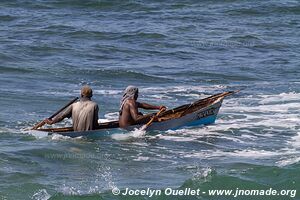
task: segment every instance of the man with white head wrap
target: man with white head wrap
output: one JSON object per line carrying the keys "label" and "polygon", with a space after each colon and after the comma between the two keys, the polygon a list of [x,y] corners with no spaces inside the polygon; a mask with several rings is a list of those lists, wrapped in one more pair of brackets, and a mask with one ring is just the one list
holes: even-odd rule
{"label": "man with white head wrap", "polygon": [[150,104],[137,102],[138,94],[138,88],[134,86],[128,86],[125,90],[121,102],[120,100],[119,119],[119,125],[122,129],[128,126],[136,124],[136,123],[142,116],[142,114],[138,112],[138,108],[149,109],[149,110],[153,109],[157,109],[159,110],[167,107],[163,106],[159,106],[151,105]]}
{"label": "man with white head wrap", "polygon": [[122,99],[120,103],[120,107],[119,111],[120,115],[122,115],[122,111],[123,107],[127,100],[131,99],[135,99],[135,95],[137,98],[138,94],[138,88],[134,86],[128,86],[125,90],[123,94],[123,95]]}

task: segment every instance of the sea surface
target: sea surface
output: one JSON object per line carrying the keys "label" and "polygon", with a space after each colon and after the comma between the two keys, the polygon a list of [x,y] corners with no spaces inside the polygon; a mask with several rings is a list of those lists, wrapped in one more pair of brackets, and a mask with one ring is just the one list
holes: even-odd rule
{"label": "sea surface", "polygon": [[[300,0],[252,0],[185,0],[181,1],[143,0],[113,1],[105,0],[0,0],[0,200],[93,199],[220,199],[224,200],[241,199],[300,199],[300,6]],[[192,127],[171,131],[142,134],[120,130],[118,136],[93,139],[77,138],[73,139],[56,135],[42,137],[26,130],[42,119],[50,116],[74,97],[79,96],[80,87],[88,83],[94,91],[93,99],[99,104],[100,118],[112,120],[118,117],[119,101],[126,86],[135,84],[140,90],[140,101],[173,108],[223,91],[242,90],[237,94],[225,99],[215,124],[203,127]],[[111,191],[117,188],[123,192],[128,188],[133,190],[152,189],[164,191],[168,188],[177,189],[199,189],[204,192],[213,189],[254,189],[299,190],[296,195],[276,196],[211,196],[203,194],[196,196],[114,196]],[[72,124],[70,119],[55,125],[61,127]]]}

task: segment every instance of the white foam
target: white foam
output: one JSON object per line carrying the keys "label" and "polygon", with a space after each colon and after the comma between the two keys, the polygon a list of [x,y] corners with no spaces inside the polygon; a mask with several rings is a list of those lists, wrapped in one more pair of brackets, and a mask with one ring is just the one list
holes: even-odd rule
{"label": "white foam", "polygon": [[299,155],[297,156],[293,156],[289,158],[278,161],[275,163],[280,167],[282,167],[294,164],[300,162],[300,158]]}
{"label": "white foam", "polygon": [[288,144],[292,145],[290,147],[285,149],[286,152],[288,152],[286,156],[285,156],[280,160],[276,162],[277,165],[281,167],[291,165],[300,162],[300,135],[299,132],[296,136],[292,137],[290,141],[288,141]]}
{"label": "white foam", "polygon": [[105,118],[111,121],[118,120],[119,116],[119,112],[115,112],[111,113],[106,113],[104,116]]}
{"label": "white foam", "polygon": [[236,156],[246,158],[266,158],[274,156],[283,155],[284,153],[273,151],[257,150],[237,150],[237,151],[225,153],[226,154],[231,156],[234,157]]}
{"label": "white foam", "polygon": [[156,94],[152,95],[148,95],[149,98],[154,99],[175,99],[172,97],[168,96],[164,94]]}
{"label": "white foam", "polygon": [[212,138],[216,137],[219,139],[223,139],[237,142],[238,143],[245,143],[244,141],[238,138],[231,135],[220,133],[217,131],[224,131],[224,125],[223,128],[217,126],[212,126],[196,128],[192,129],[181,129],[174,131],[167,131],[168,134],[166,135],[161,136],[160,138],[168,140],[183,142],[190,141],[195,141],[211,145],[217,146],[216,144],[212,144],[207,142],[197,140],[200,138]]}
{"label": "white foam", "polygon": [[23,130],[24,129],[20,130],[8,128],[2,127],[0,129],[0,133],[23,133],[25,129]]}
{"label": "white foam", "polygon": [[95,95],[120,95],[124,92],[121,90],[111,90],[113,89],[107,90],[102,89],[104,90],[96,89],[94,89],[93,92]]}
{"label": "white foam", "polygon": [[72,139],[72,138],[68,136],[64,136],[60,134],[54,134],[56,133],[53,134],[49,137],[51,137],[51,140],[56,140],[54,141],[61,140],[68,140]]}
{"label": "white foam", "polygon": [[28,134],[33,136],[38,139],[45,138],[48,136],[48,133],[46,132],[35,130],[27,130],[25,129],[20,131],[24,134]]}
{"label": "white foam", "polygon": [[[113,180],[113,177],[111,172],[111,168],[108,166],[104,166],[106,167],[102,167],[98,168],[98,172],[99,172],[101,177],[103,177],[105,181],[108,185],[108,188],[111,190],[115,188],[116,188],[116,186]],[[95,174],[98,176],[99,176],[99,174]]]}
{"label": "white foam", "polygon": [[195,140],[195,138],[190,137],[186,137],[172,136],[166,135],[162,135],[158,138],[171,141],[182,142],[190,142]]}
{"label": "white foam", "polygon": [[[174,93],[178,93],[182,96],[183,95],[190,95],[194,97],[199,97],[201,96],[197,93],[204,92],[214,92],[217,90],[223,90],[227,88],[227,86],[223,85],[204,86],[196,86],[186,85],[182,85],[180,86],[176,86],[158,87],[150,87],[140,88],[141,93],[144,94],[163,94]],[[197,94],[193,93],[194,90],[195,92],[196,90]]]}
{"label": "white foam", "polygon": [[278,103],[282,103],[290,101],[299,101],[300,97],[300,93],[291,92],[289,93],[282,93],[278,95],[258,95],[263,98],[260,102],[262,104]]}
{"label": "white foam", "polygon": [[213,170],[209,167],[206,168],[198,169],[193,176],[193,179],[200,179],[198,178],[205,179],[207,178],[212,174]]}
{"label": "white foam", "polygon": [[292,137],[291,140],[291,141],[287,142],[292,146],[297,149],[300,148],[300,132],[298,132],[297,135]]}
{"label": "white foam", "polygon": [[57,191],[69,196],[76,195],[77,195],[98,194],[104,192],[102,191],[111,190],[114,188],[116,188],[116,186],[113,180],[113,175],[112,177],[111,168],[108,166],[100,165],[94,170],[93,174],[95,179],[88,184],[82,184],[82,182],[78,183],[74,182],[76,183],[69,182],[62,185],[57,186]]}
{"label": "white foam", "polygon": [[34,194],[33,195],[31,198],[31,199],[38,200],[47,200],[51,198],[51,197],[50,193],[49,195],[46,189],[40,189],[39,191]]}
{"label": "white foam", "polygon": [[255,96],[251,95],[238,98],[234,98],[230,99],[224,101],[224,104],[221,108],[220,112],[228,115],[226,119],[217,119],[218,126],[220,123],[233,128],[246,129],[250,127],[254,127],[261,126],[266,127],[266,129],[283,129],[288,130],[295,129],[295,127],[300,125],[300,115],[296,111],[300,109],[300,103],[298,99],[300,99],[300,93],[290,92],[292,93],[283,93],[275,95],[257,95]]}
{"label": "white foam", "polygon": [[97,186],[90,187],[88,191],[88,194],[93,194],[100,193],[100,190],[98,186],[96,185]]}
{"label": "white foam", "polygon": [[[241,105],[235,109],[238,109],[240,113],[242,111],[247,112],[254,112],[265,113],[269,113],[269,114],[273,112],[280,113],[288,113],[291,111],[289,110],[300,109],[300,103],[283,103],[285,104],[269,105],[263,105],[245,106]],[[228,109],[227,107],[226,109]]]}
{"label": "white foam", "polygon": [[269,158],[275,156],[286,155],[286,153],[273,151],[257,150],[243,150],[229,151],[227,152],[218,150],[216,151],[210,151],[206,150],[208,151],[194,152],[196,153],[186,154],[185,157],[205,158],[214,158],[218,157],[235,158],[239,158],[256,159]]}
{"label": "white foam", "polygon": [[[300,144],[300,133],[296,131],[300,125],[300,115],[298,111],[300,108],[300,93],[291,92],[271,95],[250,95],[237,98],[231,98],[225,99],[220,111],[220,114],[216,121],[216,124],[200,128],[182,129],[174,131],[167,131],[167,135],[161,135],[160,139],[171,140],[178,142],[193,141],[206,143],[198,138],[214,138],[230,140],[240,144],[249,144],[252,148],[243,148],[234,151],[212,150],[202,150],[195,152],[174,152],[185,157],[190,157],[212,159],[218,159],[224,157],[227,159],[235,158],[240,159],[266,159],[278,166],[285,166],[300,162],[299,154]],[[267,138],[278,138],[278,131],[282,132],[280,138],[284,137],[282,147],[274,151],[261,149],[261,144],[257,144],[260,137]],[[291,138],[287,133],[296,132],[297,134]],[[219,146],[215,144],[206,142],[210,145]],[[185,96],[188,92],[182,90]],[[197,93],[191,92],[196,97]],[[259,145],[259,149],[255,147]],[[179,92],[182,88],[176,91]],[[259,130],[256,129],[258,126]]]}
{"label": "white foam", "polygon": [[81,195],[82,193],[79,189],[75,189],[77,188],[71,186],[67,186],[64,184],[60,189],[63,194],[66,195]]}
{"label": "white foam", "polygon": [[128,140],[136,138],[143,138],[145,136],[146,132],[147,131],[143,130],[135,128],[134,130],[127,133],[121,134],[115,134],[111,135],[111,139],[112,137],[113,139],[121,141]]}
{"label": "white foam", "polygon": [[[258,137],[274,137],[273,131],[295,131],[300,124],[300,116],[296,111],[300,109],[300,103],[294,102],[289,102],[292,100],[296,100],[300,95],[297,93],[283,93],[276,95],[258,95],[254,96],[252,95],[241,98],[235,98],[224,100],[225,105],[222,106],[220,112],[224,116],[217,118],[216,124],[200,128],[187,129],[183,129],[175,131],[167,131],[167,136],[159,137],[166,140],[183,141],[196,140],[197,138],[206,137],[215,137],[233,141],[238,143],[249,144],[251,142],[254,144]],[[293,140],[293,145],[299,147],[299,138],[295,137]],[[260,133],[251,129],[258,127],[265,132],[262,136],[261,131]],[[268,153],[262,151],[258,155],[263,156]],[[242,134],[235,137],[235,130]],[[246,151],[247,152],[242,152],[245,156],[252,152]],[[223,132],[227,132],[230,131],[230,134]],[[270,105],[266,103],[274,103]],[[189,139],[185,138],[189,137]],[[187,137],[180,137],[185,136]]]}
{"label": "white foam", "polygon": [[132,160],[137,161],[148,161],[150,158],[149,157],[139,156],[136,158]]}

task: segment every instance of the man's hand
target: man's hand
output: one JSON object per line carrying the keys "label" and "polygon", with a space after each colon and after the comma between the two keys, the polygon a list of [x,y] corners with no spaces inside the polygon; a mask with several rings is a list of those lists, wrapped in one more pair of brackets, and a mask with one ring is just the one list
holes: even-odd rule
{"label": "man's hand", "polygon": [[166,107],[162,105],[157,108],[160,110],[157,114],[153,114],[151,117],[152,120],[153,118],[153,121],[158,121],[158,113],[162,113],[161,112],[166,110]]}
{"label": "man's hand", "polygon": [[166,106],[162,105],[160,107],[159,105],[159,110],[166,110],[168,108]]}
{"label": "man's hand", "polygon": [[151,119],[153,119],[153,121],[157,121],[158,119],[158,115],[157,117],[155,113],[154,115],[151,116]]}

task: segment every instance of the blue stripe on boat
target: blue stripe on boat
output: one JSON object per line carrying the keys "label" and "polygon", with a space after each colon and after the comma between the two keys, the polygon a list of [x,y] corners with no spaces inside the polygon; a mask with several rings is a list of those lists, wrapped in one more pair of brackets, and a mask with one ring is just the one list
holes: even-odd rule
{"label": "blue stripe on boat", "polygon": [[211,116],[207,117],[206,117],[196,121],[193,121],[182,126],[179,126],[172,129],[170,130],[174,130],[179,129],[183,127],[196,126],[211,124],[215,123],[216,117],[216,115]]}

